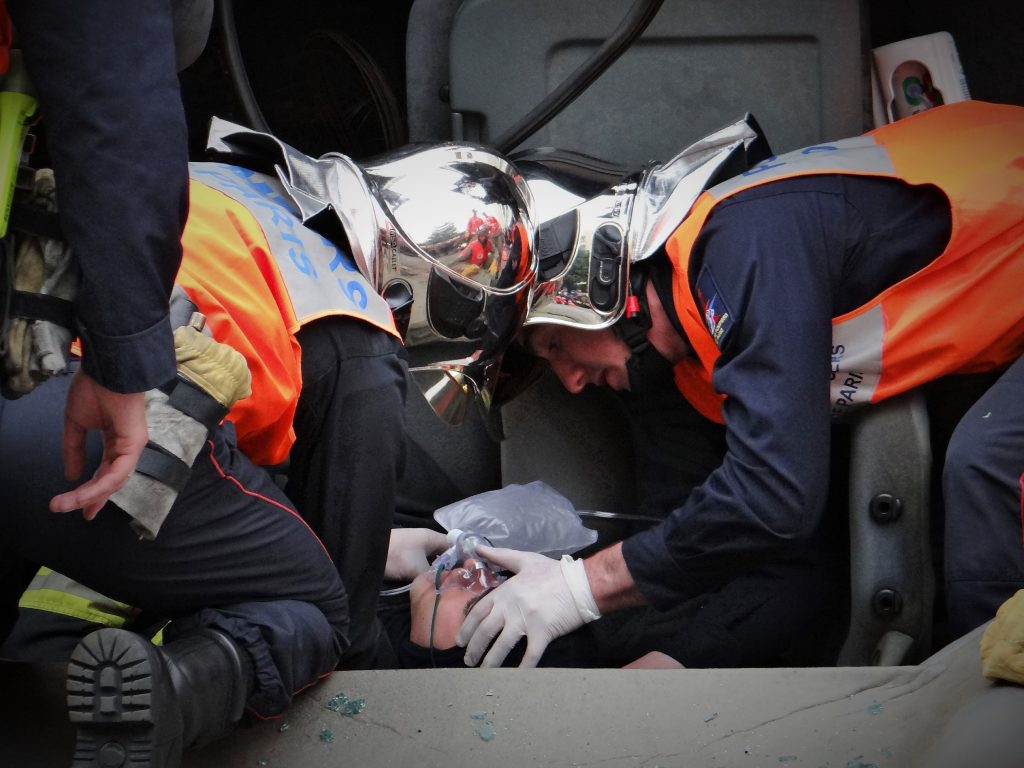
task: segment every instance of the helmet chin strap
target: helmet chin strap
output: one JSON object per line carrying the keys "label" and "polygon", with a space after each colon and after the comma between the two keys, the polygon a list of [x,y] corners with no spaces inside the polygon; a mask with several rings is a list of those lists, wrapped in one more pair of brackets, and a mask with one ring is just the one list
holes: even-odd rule
{"label": "helmet chin strap", "polygon": [[664,391],[666,384],[671,384],[673,373],[673,364],[662,356],[654,346],[648,343],[643,349],[633,352],[626,362],[626,367],[631,393],[635,395],[644,395]]}
{"label": "helmet chin strap", "polygon": [[626,362],[626,368],[631,392],[638,395],[653,392],[664,388],[666,378],[671,379],[673,367],[671,363],[659,353],[647,338],[647,332],[651,327],[651,319],[646,293],[646,277],[644,271],[634,268],[629,276],[629,288],[624,315],[613,327],[614,332],[625,342],[631,353]]}

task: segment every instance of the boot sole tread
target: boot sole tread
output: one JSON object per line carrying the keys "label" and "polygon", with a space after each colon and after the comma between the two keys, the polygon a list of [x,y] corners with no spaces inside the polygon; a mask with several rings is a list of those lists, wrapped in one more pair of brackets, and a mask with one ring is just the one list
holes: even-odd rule
{"label": "boot sole tread", "polygon": [[67,703],[71,722],[128,722],[152,723],[152,661],[140,645],[132,642],[130,636],[122,634],[105,635],[101,630],[86,637],[74,651],[68,668],[67,691]]}
{"label": "boot sole tread", "polygon": [[154,706],[154,667],[159,661],[147,650],[148,640],[123,630],[103,629],[88,635],[77,646],[68,665],[67,704],[70,720],[79,725],[71,768],[169,768],[166,758],[169,752],[180,754],[180,747],[169,751],[160,739],[156,720],[158,713]]}

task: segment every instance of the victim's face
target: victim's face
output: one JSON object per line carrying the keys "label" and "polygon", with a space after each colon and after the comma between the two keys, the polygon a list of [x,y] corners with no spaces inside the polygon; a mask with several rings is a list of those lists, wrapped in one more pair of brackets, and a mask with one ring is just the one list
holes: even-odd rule
{"label": "victim's face", "polygon": [[[435,571],[431,569],[421,573],[414,579],[410,591],[410,609],[411,613],[410,640],[417,645],[429,648],[431,644],[430,630],[432,618],[434,624],[433,647],[438,650],[444,650],[456,646],[455,638],[466,616],[478,600],[498,583],[499,579],[488,569],[479,567],[479,562],[468,558],[464,565],[441,573],[438,587],[435,591]],[[434,618],[435,596],[437,600],[437,612]]]}
{"label": "victim's face", "polygon": [[523,340],[528,351],[547,362],[564,387],[571,393],[577,394],[587,385],[603,386],[622,391],[629,389],[629,380],[626,368],[626,362],[630,355],[629,348],[611,329],[587,330],[551,324],[540,324],[525,329]]}

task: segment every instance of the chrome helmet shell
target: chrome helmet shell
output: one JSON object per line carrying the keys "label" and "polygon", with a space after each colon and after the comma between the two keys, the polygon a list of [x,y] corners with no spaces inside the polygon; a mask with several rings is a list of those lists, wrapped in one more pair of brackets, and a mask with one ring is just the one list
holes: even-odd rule
{"label": "chrome helmet shell", "polygon": [[410,373],[437,414],[450,423],[460,423],[474,400],[489,409],[504,353],[525,322],[537,273],[534,201],[525,179],[507,159],[485,147],[462,143],[411,146],[362,163],[335,152],[312,159],[274,137],[216,119],[212,122],[208,149],[244,166],[275,171],[298,209],[304,224],[336,242],[346,241],[356,266],[391,308],[407,347],[418,350]]}
{"label": "chrome helmet shell", "polygon": [[753,117],[749,115],[691,145],[670,160],[628,175],[596,194],[582,200],[567,188],[561,195],[553,194],[551,177],[529,179],[533,186],[544,185],[543,202],[538,213],[540,272],[526,325],[551,323],[592,330],[609,327],[623,317],[629,292],[628,276],[631,266],[656,254],[705,188],[730,175],[755,142],[764,142]]}
{"label": "chrome helmet shell", "polygon": [[[381,294],[391,301],[395,296],[412,295],[411,314],[404,335],[407,346],[416,350],[420,362],[409,371],[436,412],[451,424],[461,421],[473,395],[489,409],[503,354],[524,323],[537,270],[533,197],[524,179],[507,160],[488,149],[462,143],[409,149],[362,166],[376,210],[375,254],[369,240],[363,249]],[[421,361],[429,348],[429,363]]]}

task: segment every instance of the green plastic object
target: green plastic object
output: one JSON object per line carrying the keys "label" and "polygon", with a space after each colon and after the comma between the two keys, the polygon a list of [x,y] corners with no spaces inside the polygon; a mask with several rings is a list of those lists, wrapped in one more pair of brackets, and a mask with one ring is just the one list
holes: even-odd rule
{"label": "green plastic object", "polygon": [[20,51],[11,50],[8,70],[0,79],[0,238],[7,234],[12,200],[29,119],[35,114],[37,104],[31,84],[24,69]]}

